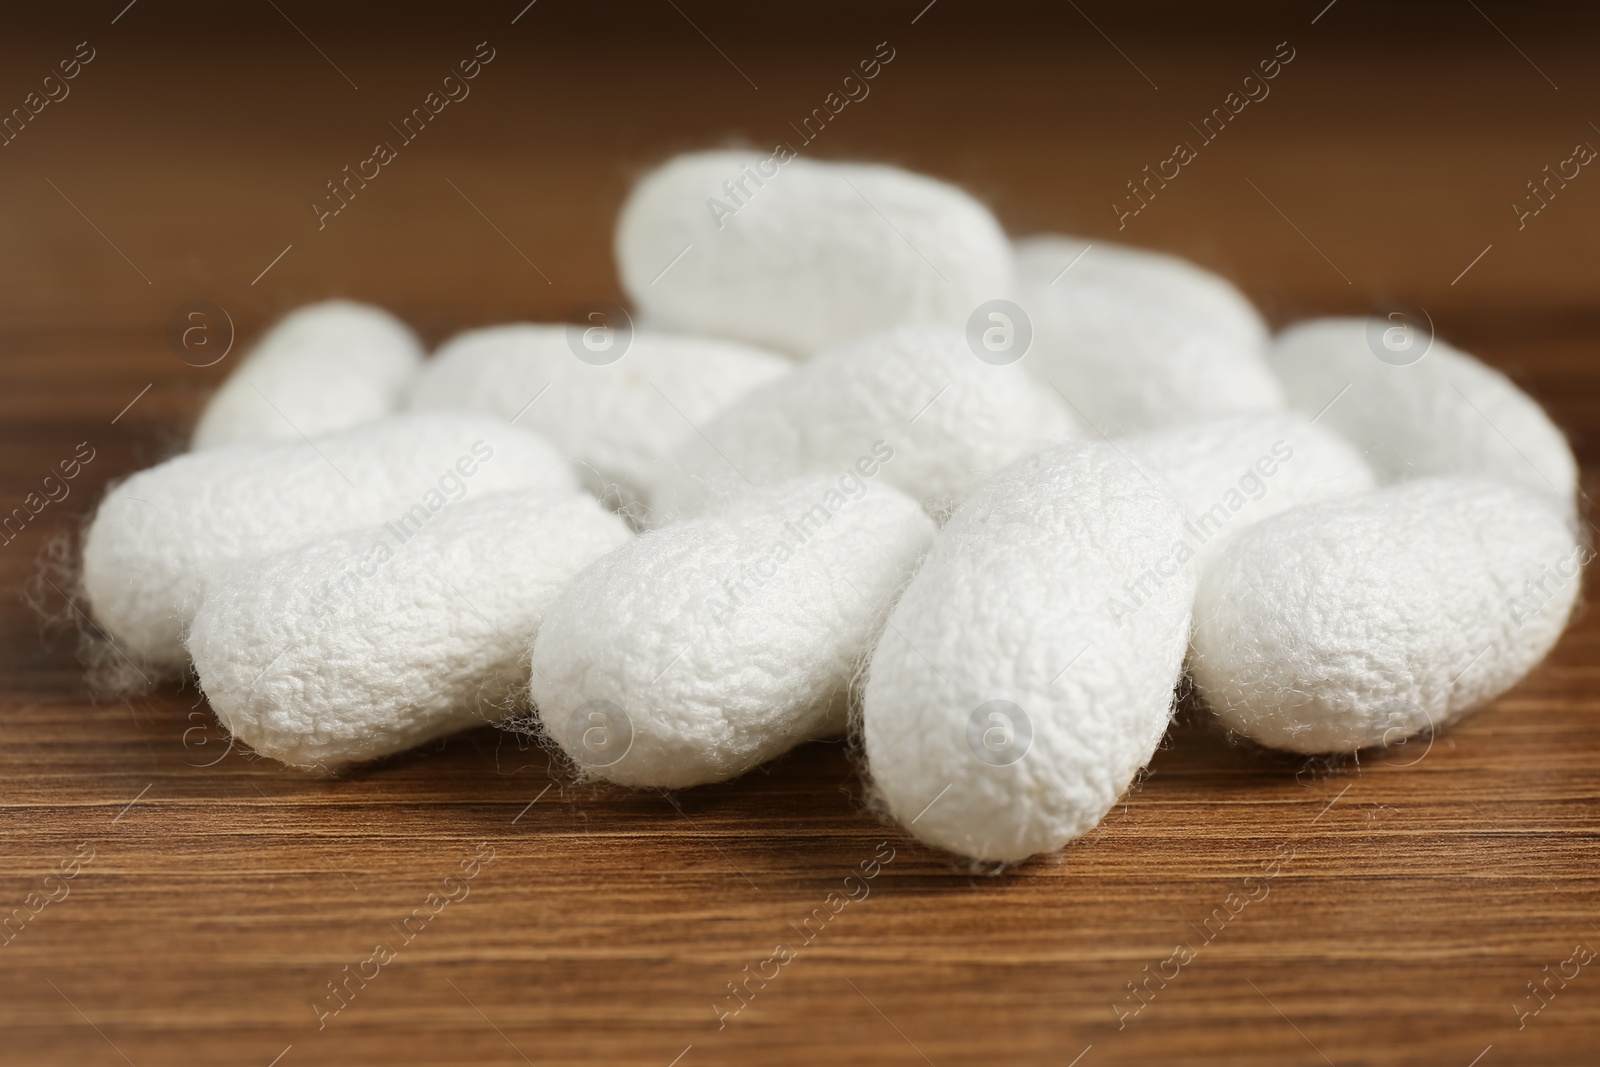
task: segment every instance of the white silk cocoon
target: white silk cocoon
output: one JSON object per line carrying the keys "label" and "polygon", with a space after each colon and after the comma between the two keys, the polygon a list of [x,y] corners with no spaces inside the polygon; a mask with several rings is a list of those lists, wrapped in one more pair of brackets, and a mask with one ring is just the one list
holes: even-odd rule
{"label": "white silk cocoon", "polygon": [[880,477],[939,513],[967,496],[987,474],[1032,451],[1080,435],[1078,424],[1054,392],[1032,379],[1021,365],[991,365],[974,356],[961,329],[935,324],[915,324],[871,334],[824,353],[787,376],[753,390],[709,422],[675,453],[672,466],[658,479],[657,510],[665,514],[692,513],[729,496],[796,477],[846,468],[873,456],[883,465]]}
{"label": "white silk cocoon", "polygon": [[872,646],[889,607],[930,543],[935,527],[914,501],[893,489],[851,473],[835,477],[812,478],[746,494],[720,509],[652,531],[597,560],[575,578],[548,612],[533,649],[531,687],[542,725],[582,769],[626,785],[678,788],[731,778],[809,738],[838,735],[845,727],[845,698],[854,667]]}
{"label": "white silk cocoon", "polygon": [[[913,321],[939,321],[961,326],[981,302],[1010,295],[1012,257],[1003,232],[985,206],[952,185],[890,166],[819,162],[791,157],[784,163],[752,152],[718,151],[677,156],[642,178],[624,205],[616,228],[615,251],[624,288],[652,327],[731,338],[806,357],[862,334]],[[728,190],[742,181],[744,193]]]}
{"label": "white silk cocoon", "polygon": [[1121,437],[1116,443],[1131,459],[1169,484],[1183,505],[1186,517],[1185,543],[1193,548],[1197,568],[1203,568],[1232,534],[1293,506],[1362,492],[1374,486],[1373,474],[1359,452],[1336,434],[1294,412],[1248,414]]}
{"label": "white silk cocoon", "polygon": [[575,572],[631,536],[625,523],[588,495],[557,497],[538,489],[495,493],[449,505],[425,526],[405,537],[387,525],[351,531],[235,565],[218,581],[196,615],[187,642],[203,690],[222,724],[255,751],[292,765],[332,769],[403,750],[457,730],[505,716],[527,680],[526,650],[547,608]]}
{"label": "white silk cocoon", "polygon": [[1251,304],[1228,281],[1178,258],[1114,244],[1043,235],[1016,243],[1018,301],[1032,319],[1035,351],[1027,363],[1036,374],[1058,387],[1085,418],[1103,433],[1116,434],[1249,412],[1282,409],[1285,395],[1265,360],[1266,327]]}
{"label": "white silk cocoon", "polygon": [[191,446],[198,450],[244,441],[299,441],[304,436],[315,437],[381,418],[398,410],[423,357],[419,341],[407,326],[383,309],[341,299],[301,307],[273,325],[207,403],[194,431]]}
{"label": "white silk cocoon", "polygon": [[[951,518],[895,609],[871,661],[862,707],[862,734],[876,797],[907,830],[925,842],[978,861],[1016,861],[1055,849],[1095,827],[1151,757],[1166,728],[1187,643],[1195,576],[1179,555],[1185,515],[1169,488],[1142,473],[1110,444],[1098,442],[1054,448],[1021,460],[987,481]],[[1127,610],[1117,613],[1130,581],[1143,595]]]}
{"label": "white silk cocoon", "polygon": [[158,670],[180,668],[186,659],[181,640],[208,582],[230,562],[300,545],[342,530],[388,522],[408,528],[426,523],[451,500],[495,490],[538,487],[563,495],[577,491],[577,482],[565,461],[545,442],[494,417],[461,413],[417,413],[381,420],[307,442],[233,445],[184,454],[132,476],[110,490],[100,504],[84,540],[81,585],[93,618],[125,655]]}
{"label": "white silk cocoon", "polygon": [[733,342],[634,330],[625,353],[615,363],[596,365],[582,361],[569,349],[569,326],[514,324],[467,331],[443,345],[419,375],[410,394],[413,409],[461,409],[495,414],[536,432],[574,460],[588,485],[599,494],[614,484],[626,500],[649,498],[653,479],[670,453],[696,435],[696,429],[749,390],[792,372],[793,362],[769,352]]}
{"label": "white silk cocoon", "polygon": [[1420,360],[1396,366],[1376,356],[1372,336],[1381,336],[1387,324],[1362,318],[1329,318],[1300,323],[1282,332],[1271,349],[1271,360],[1294,407],[1313,414],[1326,409],[1320,420],[1361,448],[1383,481],[1443,474],[1491,478],[1546,494],[1572,515],[1576,509],[1577,465],[1565,437],[1540,406],[1497,370],[1435,338]]}
{"label": "white silk cocoon", "polygon": [[1563,631],[1577,597],[1580,567],[1591,555],[1545,496],[1486,480],[1425,477],[1346,499],[1294,508],[1238,534],[1202,576],[1196,599],[1192,673],[1201,695],[1228,727],[1263,744],[1302,753],[1344,752],[1391,743],[1446,724],[1503,693],[1543,659]]}

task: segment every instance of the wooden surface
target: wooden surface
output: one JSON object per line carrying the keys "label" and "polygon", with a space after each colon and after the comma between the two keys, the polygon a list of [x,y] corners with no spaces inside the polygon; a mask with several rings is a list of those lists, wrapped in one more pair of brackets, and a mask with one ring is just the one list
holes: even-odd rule
{"label": "wooden surface", "polygon": [[[1533,1016],[1529,990],[1584,945],[1600,949],[1599,621],[1582,618],[1545,665],[1489,709],[1434,741],[1329,766],[1230,743],[1187,707],[1136,792],[1087,840],[999,877],[964,871],[862,811],[860,785],[843,746],[812,745],[734,783],[667,796],[564,785],[541,750],[487,728],[330,782],[230,751],[196,691],[171,687],[127,701],[91,702],[70,629],[52,628],[10,591],[0,609],[0,910],[56,896],[0,949],[0,1064],[864,1064],[1573,1064],[1600,1056],[1600,962],[1583,967]],[[1191,12],[1178,5],[989,6],[912,3],[786,7],[681,1],[605,8],[514,2],[322,11],[305,1],[207,6],[68,4],[47,23],[10,22],[0,38],[0,106],[12,107],[85,38],[96,57],[0,156],[0,506],[11,509],[84,440],[96,454],[70,491],[0,552],[0,581],[20,591],[48,542],[78,526],[107,482],[171,453],[234,358],[200,370],[175,357],[164,336],[173,309],[200,298],[226,308],[243,344],[283,309],[332,294],[384,302],[434,339],[470,324],[563,317],[587,300],[619,297],[609,258],[610,221],[633,173],[673,150],[737,140],[769,145],[884,39],[897,58],[808,152],[892,160],[961,182],[990,200],[1012,231],[1065,230],[1174,250],[1232,275],[1276,321],[1407,298],[1427,307],[1442,334],[1504,368],[1551,409],[1591,473],[1600,459],[1600,175],[1588,168],[1519,231],[1510,203],[1581,140],[1600,145],[1594,15],[1508,4],[1280,4]],[[319,233],[308,202],[484,39],[497,55],[460,101]],[[1108,203],[1285,39],[1297,57],[1216,143],[1119,235]],[[428,899],[486,842],[494,857],[321,1029],[312,1003]],[[724,1026],[716,1007],[874,854],[893,860]],[[1253,901],[1206,943],[1203,922],[1270,859],[1290,857]],[[1200,949],[1135,1017],[1128,991],[1183,943]],[[66,613],[61,594],[34,582],[46,615]],[[48,879],[82,842],[77,877]]]}

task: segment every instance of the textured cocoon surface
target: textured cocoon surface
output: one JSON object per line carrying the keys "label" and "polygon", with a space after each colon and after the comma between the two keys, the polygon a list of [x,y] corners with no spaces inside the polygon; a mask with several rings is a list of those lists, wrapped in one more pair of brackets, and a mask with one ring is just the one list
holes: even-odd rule
{"label": "textured cocoon surface", "polygon": [[1342,438],[1298,413],[1281,412],[1237,416],[1130,435],[1116,441],[1126,454],[1169,484],[1183,505],[1186,516],[1185,539],[1201,568],[1235,532],[1294,506],[1366,491],[1374,486],[1373,475],[1360,453]]}
{"label": "textured cocoon surface", "polygon": [[1490,481],[1427,477],[1342,500],[1294,508],[1236,535],[1203,574],[1196,597],[1193,676],[1200,693],[1225,725],[1265,745],[1305,753],[1339,752],[1390,743],[1450,721],[1507,690],[1545,656],[1565,626],[1577,592],[1579,568],[1590,556],[1545,496]]}
{"label": "textured cocoon surface", "polygon": [[1377,357],[1370,337],[1381,337],[1389,323],[1361,318],[1330,318],[1299,324],[1279,335],[1270,356],[1293,406],[1306,412],[1327,409],[1321,420],[1363,450],[1372,466],[1384,480],[1433,475],[1483,477],[1524,486],[1557,499],[1568,511],[1574,510],[1578,468],[1566,440],[1537,403],[1496,370],[1436,338],[1418,362],[1396,366]]}
{"label": "textured cocoon surface", "polygon": [[547,613],[533,650],[532,693],[544,728],[580,766],[621,784],[675,788],[717,781],[739,774],[811,737],[836,735],[844,729],[846,693],[854,668],[875,639],[886,612],[933,537],[933,523],[908,496],[851,472],[748,493],[723,509],[652,531],[595,562],[577,576]]}
{"label": "textured cocoon surface", "polygon": [[[951,185],[889,166],[827,163],[791,158],[782,164],[759,153],[722,151],[677,156],[639,181],[621,212],[616,235],[616,254],[625,291],[654,327],[728,337],[807,356],[856,336],[909,321],[925,320],[964,324],[979,303],[1010,294],[1012,255],[1002,232],[985,206]],[[742,183],[748,192],[732,196],[724,186]]]}
{"label": "textured cocoon surface", "polygon": [[387,522],[420,527],[453,498],[505,489],[540,487],[562,495],[578,490],[570,469],[549,444],[496,418],[463,413],[418,413],[392,417],[308,442],[234,445],[181,455],[132,476],[112,489],[100,504],[84,543],[82,585],[93,616],[126,654],[158,668],[179,667],[186,661],[181,639],[207,583],[228,561],[291,548],[341,530]]}
{"label": "textured cocoon surface", "polygon": [[[1146,478],[1109,444],[1099,442],[1054,448],[1019,461],[988,480],[951,518],[896,607],[872,658],[861,711],[865,749],[876,794],[893,816],[924,842],[982,861],[1015,861],[1057,848],[1095,826],[1150,758],[1164,733],[1187,644],[1194,580],[1190,566],[1178,562],[1184,519],[1179,502],[1159,480]],[[1134,603],[1118,613],[1132,583]]]}
{"label": "textured cocoon surface", "polygon": [[386,755],[507,713],[515,692],[527,683],[526,649],[548,605],[579,568],[630,538],[626,524],[586,494],[555,498],[541,489],[490,494],[451,505],[404,540],[393,527],[364,528],[236,565],[218,581],[197,613],[187,639],[202,689],[225,727],[258,752],[293,765],[333,768]]}
{"label": "textured cocoon surface", "polygon": [[1284,394],[1265,361],[1266,328],[1251,304],[1226,280],[1171,256],[1096,241],[1091,249],[1080,239],[1047,236],[1021,240],[1016,245],[1018,299],[1031,318],[1034,332],[1032,371],[1058,386],[1078,409],[1103,432],[1118,433],[1240,413],[1282,409]]}
{"label": "textured cocoon surface", "polygon": [[875,455],[882,463],[880,477],[933,509],[964,498],[986,474],[1037,448],[1078,435],[1076,422],[1052,389],[1035,381],[1020,365],[993,366],[975,357],[960,328],[918,323],[859,338],[817,357],[789,376],[752,391],[706,425],[675,456],[676,464],[659,479],[658,510],[692,512],[728,495],[805,474],[847,469],[861,458]]}
{"label": "textured cocoon surface", "polygon": [[193,433],[192,448],[203,449],[243,441],[299,441],[303,435],[315,437],[383,417],[397,410],[423,356],[419,342],[410,329],[381,308],[336,299],[303,307],[283,318],[266,333],[210,400]]}
{"label": "textured cocoon surface", "polygon": [[467,409],[494,413],[536,432],[572,458],[595,489],[617,483],[628,497],[647,496],[650,479],[666,456],[727,404],[754,387],[790,372],[795,364],[772,353],[734,343],[634,330],[625,353],[615,364],[595,365],[580,360],[568,346],[568,326],[515,324],[470,331],[450,340],[425,366],[412,389],[412,407]]}

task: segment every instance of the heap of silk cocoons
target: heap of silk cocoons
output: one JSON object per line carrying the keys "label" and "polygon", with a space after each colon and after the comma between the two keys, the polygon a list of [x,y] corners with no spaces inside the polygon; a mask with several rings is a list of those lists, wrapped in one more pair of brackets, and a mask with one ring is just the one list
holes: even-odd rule
{"label": "heap of silk cocoons", "polygon": [[1164,479],[1177,495],[1187,516],[1184,541],[1202,568],[1233,533],[1291,507],[1371,489],[1374,477],[1360,453],[1337,435],[1293,412],[1238,416],[1142,433],[1121,439],[1117,444],[1144,468]]}
{"label": "heap of silk cocoons", "polygon": [[791,361],[758,349],[728,342],[634,330],[629,338],[614,332],[606,340],[625,349],[588,358],[576,358],[571,339],[577,326],[515,324],[468,331],[443,346],[425,366],[410,394],[412,408],[475,410],[499,415],[539,434],[573,459],[590,488],[598,493],[615,484],[625,501],[648,496],[652,478],[672,451],[696,435],[696,429],[743,394],[794,369]]}
{"label": "heap of silk cocoons", "polygon": [[811,478],[746,494],[725,507],[648,533],[602,557],[579,574],[547,612],[532,651],[532,695],[544,728],[582,769],[623,784],[675,788],[728,779],[780,754],[804,739],[839,735],[846,724],[846,690],[858,659],[876,637],[895,595],[914,571],[934,534],[934,526],[916,502],[871,476],[851,468],[838,476]]}
{"label": "heap of silk cocoons", "polygon": [[108,491],[84,537],[80,589],[95,626],[141,674],[193,669],[221,724],[260,754],[296,766],[339,769],[393,754],[486,721],[536,732],[584,777],[662,790],[733,779],[802,742],[853,731],[871,803],[919,840],[977,863],[1017,863],[1089,833],[1121,798],[1162,741],[1183,676],[1232,734],[1301,754],[1357,752],[1442,727],[1513,687],[1552,649],[1571,615],[1591,549],[1577,520],[1578,470],[1566,440],[1541,409],[1494,369],[1390,319],[1323,319],[1272,337],[1250,301],[1218,275],[1157,252],[1065,236],[1008,241],[987,208],[953,186],[887,166],[813,161],[786,150],[680,155],[642,176],[621,210],[614,237],[620,277],[641,323],[507,324],[457,334],[423,367],[414,335],[385,312],[339,301],[301,309],[271,329],[204,410],[191,452],[131,476]]}
{"label": "heap of silk cocoons", "polygon": [[281,319],[261,340],[209,401],[192,436],[192,447],[198,450],[244,441],[298,441],[305,437],[317,437],[397,412],[423,356],[420,345],[412,330],[381,308],[336,299],[302,308]]}
{"label": "heap of silk cocoons", "polygon": [[1577,465],[1564,436],[1540,407],[1502,373],[1437,339],[1382,319],[1334,318],[1305,322],[1285,330],[1272,347],[1271,360],[1294,408],[1314,413],[1325,410],[1321,420],[1363,450],[1378,473],[1386,480],[1436,475],[1483,477],[1527,487],[1556,501],[1569,513],[1576,513]]}
{"label": "heap of silk cocoons", "polygon": [[262,444],[244,443],[180,455],[120,482],[103,500],[85,537],[81,583],[93,618],[127,656],[158,669],[180,668],[187,659],[181,641],[207,586],[229,563],[305,544],[334,532],[388,522],[404,532],[425,523],[452,499],[504,489],[539,488],[562,495],[577,491],[577,481],[565,461],[543,440],[493,417],[463,413],[415,413],[370,423],[310,441]]}
{"label": "heap of silk cocoons", "polygon": [[336,535],[281,553],[237,564],[214,588],[196,615],[187,642],[201,686],[222,724],[255,751],[293,765],[331,769],[400,751],[505,713],[515,692],[526,685],[526,636],[537,632],[543,613],[575,572],[631,536],[624,522],[587,495],[555,497],[543,489],[493,493],[452,504],[409,535],[387,524]]}
{"label": "heap of silk cocoons", "polygon": [[685,443],[659,481],[656,509],[665,514],[692,513],[726,496],[804,475],[848,468],[863,457],[875,456],[883,462],[881,477],[936,512],[962,500],[990,472],[1045,445],[1080,435],[1074,417],[1052,390],[1035,382],[1019,364],[994,365],[977,358],[960,328],[919,323],[868,335],[813,359],[788,376],[754,390],[722,412]]}
{"label": "heap of silk cocoons", "polygon": [[1283,408],[1284,395],[1265,360],[1266,328],[1251,304],[1227,281],[1177,258],[1112,244],[1059,237],[1036,237],[1016,243],[1017,297],[1032,322],[1034,352],[1027,361],[1036,374],[1055,385],[1090,423],[1103,433],[1124,433],[1178,422]]}
{"label": "heap of silk cocoons", "polygon": [[731,338],[806,357],[860,335],[911,321],[938,321],[962,326],[980,303],[1010,294],[1013,263],[1005,236],[986,207],[954,186],[889,166],[815,162],[784,154],[720,151],[679,156],[642,178],[623,207],[616,231],[616,255],[624,287],[649,324],[662,329]]}
{"label": "heap of silk cocoons", "polygon": [[1441,477],[1404,482],[1351,498],[1293,508],[1237,534],[1203,574],[1196,597],[1193,675],[1198,690],[1226,726],[1265,745],[1303,753],[1343,752],[1396,742],[1452,721],[1506,691],[1542,659],[1560,636],[1576,599],[1580,566],[1591,556],[1546,495],[1488,480]]}
{"label": "heap of silk cocoons", "polygon": [[[988,480],[951,518],[895,609],[872,658],[862,706],[862,729],[872,785],[888,812],[920,840],[980,861],[1018,861],[1059,847],[1095,827],[1151,757],[1166,728],[1187,644],[1195,577],[1179,554],[1185,518],[1177,497],[1159,480],[1148,477],[1108,442],[1061,446],[1021,460]],[[1147,592],[1137,611],[1116,615],[1113,604],[1130,580]]]}

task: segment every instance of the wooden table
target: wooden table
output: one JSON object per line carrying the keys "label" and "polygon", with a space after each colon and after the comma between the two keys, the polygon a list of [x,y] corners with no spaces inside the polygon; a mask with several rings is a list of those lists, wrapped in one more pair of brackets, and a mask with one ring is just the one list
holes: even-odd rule
{"label": "wooden table", "polygon": [[[1600,937],[1600,701],[1595,694],[1600,621],[1581,618],[1545,665],[1489,709],[1432,741],[1329,765],[1231,743],[1187,706],[1137,788],[1096,833],[1053,856],[998,875],[966,871],[868,815],[847,749],[814,744],[734,783],[667,796],[570,785],[526,739],[484,728],[335,781],[311,778],[229,748],[192,687],[95,702],[86,689],[73,635],[8,594],[0,611],[0,910],[55,896],[0,948],[0,1062],[8,1064],[818,1064],[1591,1064],[1600,1060],[1600,968],[1586,965],[1533,1015],[1529,988]],[[58,621],[70,617],[63,586],[37,580],[39,554],[78,528],[106,484],[179,449],[201,402],[237,359],[197,369],[168,347],[168,318],[191,299],[224,307],[243,347],[271,318],[302,302],[337,294],[389,305],[434,340],[472,324],[565,317],[587,300],[620,298],[609,256],[611,219],[633,175],[672,151],[738,139],[769,146],[884,40],[896,57],[806,151],[897,162],[960,182],[989,200],[1012,231],[1063,230],[1172,250],[1234,276],[1276,322],[1407,298],[1428,308],[1441,334],[1510,372],[1565,426],[1591,476],[1600,457],[1600,174],[1587,167],[1520,228],[1512,203],[1580,141],[1600,145],[1595,16],[1496,3],[1245,5],[1222,12],[1166,5],[805,4],[778,11],[707,0],[586,9],[555,4],[360,5],[336,15],[299,0],[236,8],[97,0],[37,23],[5,16],[0,106],[14,107],[85,40],[94,57],[0,152],[0,506],[16,505],[82,441],[95,455],[70,490],[0,551],[0,579]],[[483,40],[496,53],[471,88],[319,231],[310,203]],[[1119,233],[1110,204],[1284,40],[1296,56],[1212,145]],[[872,885],[721,1025],[730,989],[797,932],[849,870],[890,855]],[[472,855],[471,890],[403,938],[400,923]],[[1285,859],[1268,891],[1219,929],[1205,920],[1271,858]],[[338,1002],[327,993],[385,941],[396,957]],[[1183,942],[1201,947],[1176,977],[1130,995]]]}

